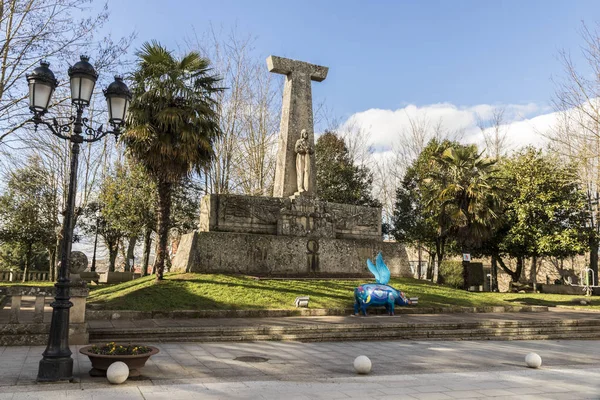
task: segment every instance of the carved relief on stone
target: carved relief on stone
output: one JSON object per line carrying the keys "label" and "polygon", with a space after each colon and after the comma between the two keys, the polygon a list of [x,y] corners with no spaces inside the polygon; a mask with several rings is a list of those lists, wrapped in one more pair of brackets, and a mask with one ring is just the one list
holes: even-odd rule
{"label": "carved relief on stone", "polygon": [[335,238],[334,224],[332,216],[326,212],[323,206],[324,203],[319,201],[313,196],[307,194],[303,194],[292,199],[285,199],[279,214],[278,231],[278,235],[301,236],[322,237]]}
{"label": "carved relief on stone", "polygon": [[314,239],[310,239],[307,243],[307,269],[309,273],[315,273],[319,271],[319,242]]}
{"label": "carved relief on stone", "polygon": [[281,206],[278,200],[271,198],[257,197],[234,195],[219,195],[219,220],[237,220],[250,222],[260,224],[276,224],[278,217],[278,213]]}
{"label": "carved relief on stone", "polygon": [[336,237],[369,236],[376,238],[380,237],[381,221],[381,210],[376,208],[334,203],[326,203],[324,209],[331,215],[335,225]]}

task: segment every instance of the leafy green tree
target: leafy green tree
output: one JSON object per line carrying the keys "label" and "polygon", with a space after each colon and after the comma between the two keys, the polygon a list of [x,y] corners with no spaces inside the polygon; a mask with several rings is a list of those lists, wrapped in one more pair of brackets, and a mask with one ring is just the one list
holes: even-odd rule
{"label": "leafy green tree", "polygon": [[[118,253],[120,240],[125,236],[125,232],[121,230],[113,223],[113,219],[110,215],[110,210],[105,215],[101,198],[97,202],[90,202],[83,211],[83,222],[81,225],[82,230],[88,234],[93,234],[97,233],[102,238],[109,253],[109,263],[108,272],[114,272],[116,260]],[[101,185],[101,197],[110,195],[115,193],[111,189],[111,185],[105,180]]]}
{"label": "leafy green tree", "polygon": [[[414,165],[406,171],[406,173],[400,186],[396,192],[396,198],[394,210],[392,218],[392,227],[390,232],[397,241],[404,243],[409,243],[416,247],[419,255],[418,264],[418,277],[422,275],[421,267],[422,257],[422,251],[424,248],[429,255],[430,260],[434,262],[437,254],[435,250],[436,246],[437,232],[435,221],[431,212],[425,210],[425,203],[420,187],[420,180],[417,170]],[[432,279],[433,275],[432,262],[430,262],[426,275],[427,279]]]}
{"label": "leafy green tree", "polygon": [[[194,230],[198,224],[199,214],[200,210],[198,204],[198,200],[204,192],[204,188],[191,178],[187,177],[173,187],[172,194],[172,213],[171,218],[170,241],[171,245],[178,246],[181,236]],[[170,262],[170,258],[167,257],[165,261],[169,270],[171,266]]]}
{"label": "leafy green tree", "polygon": [[381,207],[381,203],[372,197],[372,185],[373,179],[372,174],[367,167],[354,165],[344,140],[332,132],[326,132],[318,138],[315,146],[316,174],[317,185],[319,197],[323,200],[331,202],[376,207]]}
{"label": "leafy green tree", "polygon": [[7,182],[7,191],[0,198],[0,242],[15,246],[21,251],[16,252],[24,257],[24,281],[28,271],[32,266],[33,258],[40,248],[45,249],[51,248],[56,240],[57,216],[54,212],[55,208],[55,193],[51,190],[46,172],[38,158],[34,157],[30,159],[25,167],[18,169],[12,173]]}
{"label": "leafy green tree", "polygon": [[[501,211],[502,222],[491,241],[487,245],[488,251],[496,257],[502,269],[510,275],[515,283],[520,277],[525,257],[532,257],[532,267],[535,269],[537,257],[550,256],[562,258],[586,252],[592,232],[586,226],[588,215],[585,194],[580,190],[576,168],[572,165],[565,165],[556,156],[545,155],[539,150],[529,147],[504,160],[500,166],[500,174],[502,181],[503,207]],[[502,260],[502,256],[517,257],[517,267],[515,271],[510,270]]]}
{"label": "leafy green tree", "polygon": [[452,146],[458,147],[460,144],[446,140],[441,142],[433,138],[425,147],[406,172],[401,185],[396,194],[396,201],[394,213],[392,220],[393,224],[391,232],[397,240],[410,243],[418,247],[423,246],[429,254],[431,259],[427,273],[427,279],[433,279],[435,274],[434,269],[438,270],[438,282],[443,282],[443,276],[435,266],[439,266],[445,256],[447,244],[452,241],[452,231],[448,211],[442,208],[440,202],[432,188],[430,176],[435,175],[438,179],[437,184],[448,182],[450,178],[447,171],[443,169],[434,160],[441,155],[447,149]]}
{"label": "leafy green tree", "polygon": [[[125,269],[129,271],[129,265],[127,261],[133,258],[133,251],[139,237],[144,237],[144,255],[149,252],[150,244],[148,239],[155,228],[155,213],[156,191],[154,182],[150,180],[142,168],[134,163],[116,164],[114,173],[105,177],[102,183],[97,203],[93,204],[86,214],[86,233],[95,233],[96,219],[95,210],[100,209],[100,217],[98,221],[99,233],[103,238],[109,252],[109,270],[114,271],[116,258],[118,254],[119,243],[124,237],[128,239],[127,251],[125,255]],[[146,256],[143,262],[147,262]]]}
{"label": "leafy green tree", "polygon": [[[497,211],[500,199],[499,195],[498,178],[495,174],[495,160],[483,157],[475,145],[459,146],[451,146],[440,152],[432,159],[436,167],[431,170],[426,180],[429,200],[428,208],[438,209],[441,214],[450,218],[448,227],[461,249],[463,253],[470,253],[472,249],[476,249],[481,246],[485,239],[490,237],[498,219]],[[466,290],[468,286],[468,263],[463,263],[463,285]]]}
{"label": "leafy green tree", "polygon": [[173,186],[192,173],[208,166],[213,154],[213,141],[221,134],[216,111],[216,104],[212,97],[222,89],[218,87],[219,78],[210,75],[209,61],[195,52],[191,52],[178,59],[169,51],[157,42],[144,44],[137,54],[139,60],[132,78],[132,92],[133,96],[128,117],[128,128],[123,136],[129,154],[141,165],[156,184],[158,196],[157,209],[157,222],[158,244],[156,260],[157,281],[163,278],[169,229],[171,225],[171,202]]}

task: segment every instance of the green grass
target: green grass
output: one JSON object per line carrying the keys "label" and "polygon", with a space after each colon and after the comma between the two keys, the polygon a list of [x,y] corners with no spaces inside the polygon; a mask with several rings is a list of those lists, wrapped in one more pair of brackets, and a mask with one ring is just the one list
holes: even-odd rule
{"label": "green grass", "polygon": [[[251,277],[214,274],[181,274],[174,273],[166,275],[163,281],[156,283],[153,276],[143,278],[115,285],[90,287],[91,291],[88,301],[102,309],[117,310],[157,311],[188,310],[226,310],[281,309],[294,309],[293,301],[298,296],[310,295],[310,308],[348,308],[353,306],[353,288],[366,280],[257,280]],[[524,305],[573,305],[572,300],[584,296],[573,296],[544,294],[474,293],[407,278],[399,278],[390,280],[390,285],[403,291],[409,297],[419,297],[419,307],[443,307],[462,306],[466,307]],[[584,308],[600,309],[600,300],[598,304]]]}
{"label": "green grass", "polygon": [[54,286],[54,282],[44,281],[29,281],[23,282],[19,281],[11,282],[0,281],[0,287],[11,286],[41,286],[43,287]]}

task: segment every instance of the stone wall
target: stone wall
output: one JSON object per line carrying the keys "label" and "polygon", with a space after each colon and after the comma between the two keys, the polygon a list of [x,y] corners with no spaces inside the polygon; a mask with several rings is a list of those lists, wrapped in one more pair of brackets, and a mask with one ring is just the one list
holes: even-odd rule
{"label": "stone wall", "polygon": [[383,252],[383,257],[393,276],[412,276],[404,247],[401,243],[369,240],[318,238],[214,232],[193,232],[182,237],[179,250],[172,262],[172,270],[180,272],[221,273],[234,273],[265,276],[272,275],[355,275],[360,274],[371,275],[366,266],[366,258],[374,259],[379,251]]}

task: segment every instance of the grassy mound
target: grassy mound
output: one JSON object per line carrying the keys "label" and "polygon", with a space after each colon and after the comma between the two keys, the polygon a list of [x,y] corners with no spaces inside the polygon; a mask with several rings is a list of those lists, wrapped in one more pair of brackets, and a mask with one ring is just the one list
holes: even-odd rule
{"label": "grassy mound", "polygon": [[[119,284],[110,285],[90,286],[90,296],[87,301],[100,309],[115,310],[158,311],[193,310],[245,310],[268,309],[294,309],[294,299],[299,296],[310,296],[310,308],[351,308],[353,304],[353,290],[358,284],[369,282],[364,279],[329,279],[317,280],[257,279],[247,276],[214,274],[173,273],[165,275],[165,280],[156,283],[154,275]],[[390,285],[403,291],[407,297],[419,297],[418,307],[473,307],[519,305],[542,305],[552,307],[562,305],[573,306],[584,309],[600,309],[600,300],[592,296],[593,306],[579,306],[572,301],[584,296],[576,296],[545,294],[483,293],[468,292],[448,286],[407,278],[395,278],[390,281]],[[26,285],[39,286],[52,286],[51,282],[27,282]],[[0,286],[23,285],[19,282],[12,283],[0,282]]]}
{"label": "grassy mound", "polygon": [[[164,281],[156,283],[153,276],[142,278],[132,281],[109,286],[92,287],[89,302],[95,304],[101,309],[150,311],[157,310],[167,311],[178,310],[215,310],[294,309],[293,301],[298,296],[310,296],[310,308],[348,308],[353,306],[353,290],[359,283],[365,283],[365,279],[353,280],[330,279],[326,280],[258,280],[252,277],[214,274],[183,274],[173,273],[165,275]],[[390,285],[403,291],[407,297],[419,297],[419,307],[444,307],[461,306],[466,307],[524,305],[572,305],[572,299],[580,296],[537,294],[474,293],[408,278],[397,278],[390,281]]]}

